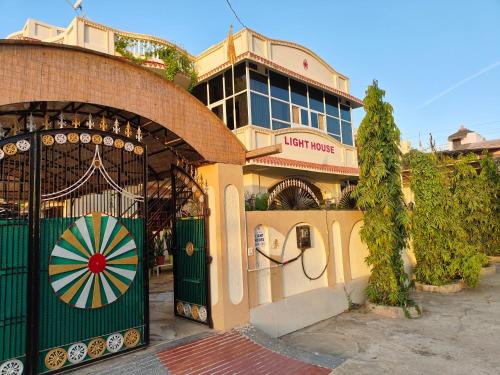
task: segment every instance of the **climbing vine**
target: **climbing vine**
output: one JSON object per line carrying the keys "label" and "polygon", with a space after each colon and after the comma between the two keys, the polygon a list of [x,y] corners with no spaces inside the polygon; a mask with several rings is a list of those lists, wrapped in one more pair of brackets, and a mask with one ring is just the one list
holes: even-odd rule
{"label": "climbing vine", "polygon": [[[179,50],[173,46],[161,46],[155,50],[154,54],[163,61],[165,68],[163,69],[164,77],[169,81],[173,82],[177,74],[183,74],[189,77],[190,83],[189,81],[188,91],[191,91],[197,80],[197,74],[193,63],[189,58],[187,54]],[[136,57],[127,49],[132,46],[132,41],[125,37],[116,37],[115,42],[115,51],[124,57],[140,65],[153,56],[152,52],[145,53],[144,57]]]}
{"label": "climbing vine", "polygon": [[366,293],[369,300],[375,303],[398,306],[406,306],[410,304],[409,293],[409,281],[404,271],[401,253],[407,243],[407,233],[408,217],[404,207],[401,180],[401,167],[400,163],[401,155],[399,148],[400,132],[394,121],[392,106],[383,100],[385,92],[378,87],[378,83],[374,81],[372,85],[368,87],[364,102],[364,106],[366,114],[358,130],[357,141],[360,169],[360,176],[359,183],[354,192],[358,205],[364,212],[364,223],[360,233],[362,241],[367,245],[369,252],[365,262],[372,268]]}

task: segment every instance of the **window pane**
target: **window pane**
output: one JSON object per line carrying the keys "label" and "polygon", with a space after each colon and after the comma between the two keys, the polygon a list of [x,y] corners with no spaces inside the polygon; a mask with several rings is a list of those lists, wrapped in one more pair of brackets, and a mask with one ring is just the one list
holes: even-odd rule
{"label": "window pane", "polygon": [[319,112],[320,112],[324,113],[323,100],[323,92],[314,88],[310,87],[309,88],[309,96],[310,108]]}
{"label": "window pane", "polygon": [[234,80],[235,92],[237,93],[241,91],[246,89],[246,86],[245,63],[240,63],[234,67]]}
{"label": "window pane", "polygon": [[287,101],[289,101],[288,78],[279,74],[275,73],[271,71],[270,74],[271,96]]}
{"label": "window pane", "polygon": [[306,85],[292,79],[290,79],[291,95],[291,99],[292,103],[305,107],[307,107],[307,87]]}
{"label": "window pane", "polygon": [[220,75],[215,77],[209,81],[209,93],[210,103],[214,103],[222,99],[223,97],[223,86],[222,75]]}
{"label": "window pane", "polygon": [[338,135],[329,134],[331,135],[331,136],[340,142],[341,142],[341,137]]}
{"label": "window pane", "polygon": [[205,105],[207,105],[208,104],[207,99],[207,83],[205,82],[195,86],[192,90],[192,94]]}
{"label": "window pane", "polygon": [[223,105],[221,104],[211,109],[213,113],[214,113],[223,121],[224,121],[223,114]]}
{"label": "window pane", "polygon": [[269,128],[270,126],[269,101],[267,97],[253,93],[251,93],[251,106],[252,120],[252,124]]}
{"label": "window pane", "polygon": [[318,114],[313,112],[311,112],[311,126],[315,128],[318,128]]}
{"label": "window pane", "polygon": [[285,128],[289,128],[290,126],[290,124],[281,122],[279,121],[273,120],[272,123],[273,130],[276,130]]}
{"label": "window pane", "polygon": [[307,110],[301,109],[301,124],[304,125],[308,126],[309,125],[308,112]]}
{"label": "window pane", "polygon": [[290,120],[290,109],[289,104],[285,103],[272,99],[271,102],[272,117],[278,119],[289,122]]}
{"label": "window pane", "polygon": [[234,129],[234,121],[233,102],[234,98],[229,98],[231,99],[226,100],[226,124],[229,129],[232,130]]}
{"label": "window pane", "polygon": [[352,128],[351,124],[345,121],[341,121],[342,127],[342,142],[347,145],[351,145],[352,147],[353,143]]}
{"label": "window pane", "polygon": [[325,97],[326,111],[327,114],[338,118],[339,116],[338,102],[338,98],[332,95],[325,93]]}
{"label": "window pane", "polygon": [[248,94],[244,93],[235,97],[236,119],[236,128],[239,128],[248,125],[248,116],[247,99],[247,95]]}
{"label": "window pane", "polygon": [[250,88],[255,91],[265,94],[268,94],[268,88],[267,77],[256,72],[252,71],[250,71]]}
{"label": "window pane", "polygon": [[350,106],[340,105],[341,118],[342,120],[351,121]]}
{"label": "window pane", "polygon": [[226,97],[227,97],[233,94],[232,83],[232,73],[231,68],[224,73],[225,85],[225,93]]}
{"label": "window pane", "polygon": [[340,123],[338,119],[328,116],[327,117],[327,129],[328,133],[339,135],[340,133]]}

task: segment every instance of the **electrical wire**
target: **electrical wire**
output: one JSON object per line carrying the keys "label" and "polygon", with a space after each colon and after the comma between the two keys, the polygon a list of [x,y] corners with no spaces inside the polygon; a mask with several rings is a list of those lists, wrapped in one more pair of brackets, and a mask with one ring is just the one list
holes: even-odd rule
{"label": "electrical wire", "polygon": [[243,28],[247,28],[246,26],[241,20],[232,6],[229,0],[226,0],[226,2],[234,15],[238,21],[243,27]]}

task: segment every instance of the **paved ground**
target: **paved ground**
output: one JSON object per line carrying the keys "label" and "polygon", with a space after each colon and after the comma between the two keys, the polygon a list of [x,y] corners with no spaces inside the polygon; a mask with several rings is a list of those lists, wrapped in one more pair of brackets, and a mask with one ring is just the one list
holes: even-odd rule
{"label": "paved ground", "polygon": [[309,352],[317,352],[344,357],[345,361],[334,370],[333,374],[440,374],[500,374],[500,265],[497,265],[497,275],[483,277],[480,285],[475,289],[468,289],[453,295],[440,295],[424,293],[416,293],[415,298],[423,302],[424,314],[422,318],[415,320],[393,320],[376,316],[361,310],[346,313],[285,336],[281,340],[288,344]]}

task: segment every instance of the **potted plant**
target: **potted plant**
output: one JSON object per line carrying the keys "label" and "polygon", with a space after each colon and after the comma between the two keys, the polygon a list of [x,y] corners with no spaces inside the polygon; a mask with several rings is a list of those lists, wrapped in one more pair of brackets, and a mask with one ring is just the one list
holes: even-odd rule
{"label": "potted plant", "polygon": [[153,242],[153,255],[156,261],[156,265],[164,265],[165,263],[164,247],[163,238],[161,237],[156,237]]}

